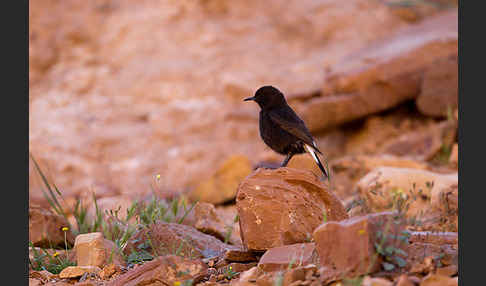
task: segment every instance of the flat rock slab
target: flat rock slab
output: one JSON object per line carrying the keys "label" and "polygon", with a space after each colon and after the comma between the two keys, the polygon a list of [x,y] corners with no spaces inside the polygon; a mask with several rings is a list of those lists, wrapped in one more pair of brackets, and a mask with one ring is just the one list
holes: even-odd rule
{"label": "flat rock slab", "polygon": [[218,239],[212,236],[203,233],[190,226],[174,223],[167,223],[159,221],[148,228],[140,231],[133,236],[126,248],[127,255],[136,249],[141,249],[141,244],[145,245],[145,249],[151,253],[155,253],[159,255],[166,255],[177,254],[184,257],[195,258],[206,258],[218,256],[222,256],[226,251],[231,249],[238,250],[239,248],[222,242]]}
{"label": "flat rock slab", "polygon": [[187,259],[179,256],[170,255],[168,256],[162,256],[145,263],[137,268],[126,273],[107,283],[106,286],[113,286],[124,285],[128,286],[141,285],[176,285],[175,282],[179,282],[181,286],[186,281],[194,278],[202,274],[207,270],[207,266],[200,260]]}
{"label": "flat rock slab", "polygon": [[283,246],[269,249],[265,253],[261,258],[258,264],[259,268],[266,272],[270,271],[283,270],[287,269],[290,264],[290,267],[294,267],[305,266],[309,264],[316,264],[318,259],[316,249],[314,243],[300,243],[298,244],[287,245]]}
{"label": "flat rock slab", "polygon": [[[327,75],[321,96],[311,100],[302,107],[303,118],[311,131],[323,129],[350,121],[364,116],[391,108],[407,100],[417,98],[420,94],[419,109],[429,114],[443,113],[442,107],[432,107],[430,102],[440,96],[440,89],[436,86],[442,84],[452,85],[446,99],[454,98],[454,92],[457,98],[457,83],[449,80],[445,82],[439,80],[453,76],[432,71],[437,69],[437,62],[451,70],[458,52],[458,13],[454,10],[423,21],[419,24],[407,27],[386,38],[377,41],[362,49],[346,57]],[[457,72],[457,59],[454,66]],[[442,106],[451,100],[445,100]],[[427,89],[422,91],[422,86]]]}

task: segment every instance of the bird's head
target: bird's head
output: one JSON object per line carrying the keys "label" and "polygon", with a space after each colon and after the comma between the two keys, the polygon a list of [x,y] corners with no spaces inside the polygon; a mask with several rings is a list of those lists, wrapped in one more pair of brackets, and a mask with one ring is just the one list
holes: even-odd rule
{"label": "bird's head", "polygon": [[272,86],[263,86],[256,91],[254,97],[245,98],[244,101],[253,101],[257,102],[262,109],[267,109],[287,104],[283,94],[276,88]]}

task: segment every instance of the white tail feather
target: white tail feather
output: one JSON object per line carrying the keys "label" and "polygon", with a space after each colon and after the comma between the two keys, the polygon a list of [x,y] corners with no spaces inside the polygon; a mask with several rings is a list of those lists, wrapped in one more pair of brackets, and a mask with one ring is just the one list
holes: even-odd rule
{"label": "white tail feather", "polygon": [[319,164],[319,161],[316,154],[315,155],[315,151],[309,146],[310,145],[304,144],[304,146],[306,150],[313,158],[316,163]]}

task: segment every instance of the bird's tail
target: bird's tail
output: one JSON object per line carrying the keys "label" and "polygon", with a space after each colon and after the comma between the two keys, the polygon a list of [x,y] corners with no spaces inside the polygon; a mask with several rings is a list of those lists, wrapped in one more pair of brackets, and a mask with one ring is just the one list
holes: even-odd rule
{"label": "bird's tail", "polygon": [[304,146],[306,150],[312,157],[326,178],[328,178],[328,175],[323,166],[319,158],[316,153],[310,145],[304,144]]}

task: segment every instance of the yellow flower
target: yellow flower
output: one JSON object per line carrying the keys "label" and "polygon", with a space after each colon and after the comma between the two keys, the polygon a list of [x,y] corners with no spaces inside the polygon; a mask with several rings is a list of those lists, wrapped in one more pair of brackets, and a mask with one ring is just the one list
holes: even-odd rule
{"label": "yellow flower", "polygon": [[67,227],[62,227],[62,231],[66,232],[67,231],[70,229]]}
{"label": "yellow flower", "polygon": [[232,270],[232,266],[230,266],[229,269]]}
{"label": "yellow flower", "polygon": [[181,282],[180,281],[176,281],[172,284],[174,284],[174,286],[180,286],[181,284]]}
{"label": "yellow flower", "polygon": [[[160,176],[161,178],[160,174],[157,174],[156,177],[157,180],[160,180]],[[180,283],[180,282],[179,281],[179,283]]]}
{"label": "yellow flower", "polygon": [[358,233],[359,235],[363,235],[365,232],[365,230],[363,229],[359,230]]}
{"label": "yellow flower", "polygon": [[60,254],[57,252],[56,252],[52,255],[55,257],[56,257]]}

